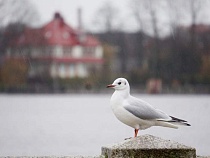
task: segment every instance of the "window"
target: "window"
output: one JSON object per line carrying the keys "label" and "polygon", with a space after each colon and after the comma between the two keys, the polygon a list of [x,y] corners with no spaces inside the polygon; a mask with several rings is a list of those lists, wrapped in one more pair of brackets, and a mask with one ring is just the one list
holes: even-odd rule
{"label": "window", "polygon": [[69,67],[69,77],[71,78],[75,77],[75,65],[74,64],[70,64]]}
{"label": "window", "polygon": [[60,64],[59,69],[59,75],[61,78],[65,78],[66,76],[65,65],[64,64]]}

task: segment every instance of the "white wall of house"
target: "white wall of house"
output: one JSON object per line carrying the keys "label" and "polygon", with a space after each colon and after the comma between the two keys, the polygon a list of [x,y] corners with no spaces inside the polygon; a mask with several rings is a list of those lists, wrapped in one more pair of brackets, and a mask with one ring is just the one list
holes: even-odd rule
{"label": "white wall of house", "polygon": [[56,63],[52,63],[50,67],[50,74],[52,78],[58,77],[57,76],[57,64]]}
{"label": "white wall of house", "polygon": [[86,65],[83,63],[78,63],[76,68],[77,70],[77,77],[79,77],[83,78],[88,76],[88,71]]}
{"label": "white wall of house", "polygon": [[63,57],[68,57],[66,58],[72,57],[72,47],[63,47]]}
{"label": "white wall of house", "polygon": [[75,64],[71,63],[73,64],[69,64],[68,67],[68,76],[69,78],[73,78],[76,77],[75,68]]}
{"label": "white wall of house", "polygon": [[98,58],[103,58],[103,50],[102,46],[97,46],[95,49],[95,57]]}
{"label": "white wall of house", "polygon": [[53,52],[53,56],[56,57],[63,57],[63,47],[58,45],[54,47]]}
{"label": "white wall of house", "polygon": [[88,76],[88,69],[86,65],[87,64],[81,63],[65,63],[67,64],[61,63],[53,63],[51,66],[50,70],[50,74],[52,78],[57,78],[55,77],[64,78],[72,78],[76,77],[83,78]]}
{"label": "white wall of house", "polygon": [[61,78],[66,78],[67,76],[66,69],[66,65],[62,63],[60,64],[59,65],[58,72],[58,76]]}
{"label": "white wall of house", "polygon": [[72,57],[75,58],[80,58],[84,55],[83,54],[82,46],[74,46],[72,49]]}

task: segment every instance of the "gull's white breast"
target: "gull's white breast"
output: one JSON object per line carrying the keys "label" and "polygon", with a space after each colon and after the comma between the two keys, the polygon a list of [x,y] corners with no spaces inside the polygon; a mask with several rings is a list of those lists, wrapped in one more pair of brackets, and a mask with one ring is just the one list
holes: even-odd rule
{"label": "gull's white breast", "polygon": [[113,93],[111,100],[111,107],[113,111],[113,112],[117,118],[119,120],[125,124],[132,127],[136,129],[145,129],[150,127],[155,124],[151,121],[144,120],[137,117],[128,111],[123,107],[123,105],[125,101],[125,99],[124,99],[118,95],[118,96],[114,94]]}

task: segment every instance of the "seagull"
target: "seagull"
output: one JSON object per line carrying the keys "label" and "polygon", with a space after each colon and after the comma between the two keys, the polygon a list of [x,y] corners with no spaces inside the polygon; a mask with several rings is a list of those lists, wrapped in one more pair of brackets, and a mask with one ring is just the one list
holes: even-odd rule
{"label": "seagull", "polygon": [[191,126],[187,121],[168,115],[160,110],[157,109],[148,103],[142,100],[137,98],[130,95],[130,87],[128,81],[124,78],[118,78],[111,84],[107,85],[107,88],[112,88],[116,89],[112,96],[110,102],[112,110],[116,117],[123,123],[133,128],[134,128],[134,137],[137,137],[138,133],[139,130],[143,130],[153,126],[159,126],[173,128],[177,129],[178,127],[177,125]]}

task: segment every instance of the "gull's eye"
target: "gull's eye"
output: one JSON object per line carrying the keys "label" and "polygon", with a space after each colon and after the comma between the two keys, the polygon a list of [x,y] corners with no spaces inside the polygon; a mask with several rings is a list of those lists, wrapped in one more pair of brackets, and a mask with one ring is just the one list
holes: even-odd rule
{"label": "gull's eye", "polygon": [[122,84],[120,83],[122,82],[118,82],[118,85]]}

